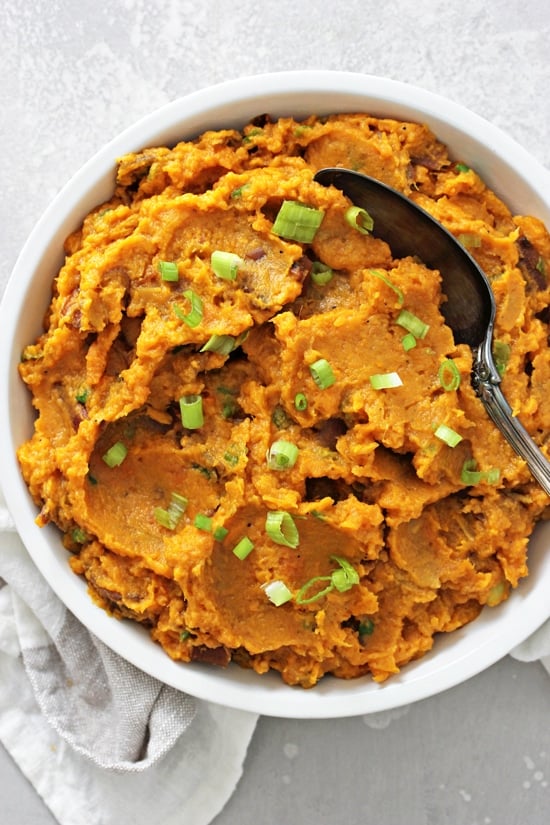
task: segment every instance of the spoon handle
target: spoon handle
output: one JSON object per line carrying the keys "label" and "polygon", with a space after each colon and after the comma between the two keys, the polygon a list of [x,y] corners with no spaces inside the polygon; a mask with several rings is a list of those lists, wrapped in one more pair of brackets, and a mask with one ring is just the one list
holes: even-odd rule
{"label": "spoon handle", "polygon": [[520,457],[525,460],[533,476],[548,495],[550,495],[550,463],[540,449],[512,411],[499,385],[499,378],[495,381],[496,370],[492,370],[483,362],[483,356],[474,367],[473,376],[473,384],[488,414],[510,445]]}

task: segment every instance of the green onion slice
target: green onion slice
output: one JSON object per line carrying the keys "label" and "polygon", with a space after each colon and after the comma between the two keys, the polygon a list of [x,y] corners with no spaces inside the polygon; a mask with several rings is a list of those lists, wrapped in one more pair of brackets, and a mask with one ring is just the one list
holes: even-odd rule
{"label": "green onion slice", "polygon": [[390,389],[399,387],[403,385],[403,381],[402,380],[397,372],[389,372],[391,373],[372,374],[369,378],[372,388],[376,390]]}
{"label": "green onion slice", "polygon": [[353,567],[345,558],[331,554],[331,560],[336,562],[339,566],[339,569],[335,570],[331,575],[331,580],[335,588],[340,592],[344,592],[348,590],[360,581],[359,575]]}
{"label": "green onion slice", "polygon": [[298,392],[295,396],[294,401],[294,405],[296,410],[301,411],[305,411],[308,406],[308,401],[306,396],[303,392]]}
{"label": "green onion slice", "polygon": [[268,598],[274,605],[278,607],[292,599],[292,593],[284,582],[280,580],[276,580],[265,584],[261,586]]}
{"label": "green onion slice", "polygon": [[127,456],[128,450],[123,442],[119,441],[112,445],[102,457],[104,462],[111,468],[121,465]]}
{"label": "green onion slice", "polygon": [[76,401],[81,404],[85,404],[87,401],[91,393],[90,389],[86,387],[81,387],[77,392],[75,396]]}
{"label": "green onion slice", "polygon": [[[316,601],[331,592],[334,588],[332,581],[332,577],[329,575],[327,576],[317,576],[312,578],[303,585],[299,590],[295,598],[296,604],[308,604]],[[319,590],[311,596],[307,596],[308,591],[320,582],[329,582],[329,584]]]}
{"label": "green onion slice", "polygon": [[[360,581],[359,574],[347,560],[339,556],[331,555],[331,560],[336,562],[340,567],[327,576],[317,576],[312,578],[301,587],[296,596],[296,603],[301,604],[308,604],[318,600],[335,589],[339,592],[346,592]],[[329,584],[319,590],[311,596],[307,596],[307,593],[312,587],[320,582],[327,582],[328,580]]]}
{"label": "green onion slice", "polygon": [[511,353],[511,347],[504,342],[496,340],[493,343],[493,355],[497,371],[501,377],[504,375]]}
{"label": "green onion slice", "polygon": [[490,607],[496,606],[498,604],[503,600],[507,591],[507,586],[505,581],[500,581],[490,589],[487,598],[486,604]]}
{"label": "green onion slice", "polygon": [[85,530],[80,527],[75,527],[71,533],[71,537],[74,542],[78,544],[84,544],[89,540],[89,536]]}
{"label": "green onion slice", "polygon": [[243,536],[235,546],[232,551],[235,556],[242,561],[250,554],[254,547],[253,543],[247,536]]}
{"label": "green onion slice", "polygon": [[322,358],[309,365],[309,369],[312,377],[317,386],[321,389],[326,389],[334,384],[336,380],[330,363],[326,359]]}
{"label": "green onion slice", "polygon": [[265,525],[266,532],[271,540],[280,545],[293,548],[297,548],[299,544],[299,534],[295,522],[289,513],[284,511],[272,511],[267,514]]}
{"label": "green onion slice", "polygon": [[347,223],[353,228],[363,234],[367,235],[373,229],[374,223],[373,219],[365,209],[357,206],[352,206],[347,209],[344,217]]}
{"label": "green onion slice", "polygon": [[188,504],[188,499],[174,491],[171,495],[171,501],[167,508],[155,507],[154,514],[156,521],[167,529],[174,530],[182,517]]}
{"label": "green onion slice", "polygon": [[394,284],[386,275],[378,270],[374,269],[370,269],[369,272],[381,280],[397,294],[398,301],[401,306],[404,302],[404,295],[401,289]]}
{"label": "green onion slice", "polygon": [[333,269],[322,262],[317,261],[313,263],[311,273],[311,278],[314,283],[321,286],[325,285],[331,281],[334,275]]}
{"label": "green onion slice", "polygon": [[358,631],[358,636],[368,636],[372,634],[375,628],[375,625],[373,620],[369,618],[366,619],[359,624]]}
{"label": "green onion slice", "polygon": [[290,418],[283,407],[279,404],[277,404],[274,409],[271,418],[273,425],[278,429],[284,429],[288,427],[292,423]]}
{"label": "green onion slice", "polygon": [[211,255],[211,266],[214,273],[218,278],[225,280],[236,280],[239,268],[243,265],[244,261],[240,256],[234,253],[221,250],[215,250]]}
{"label": "green onion slice", "polygon": [[183,426],[187,429],[197,429],[203,426],[204,422],[202,399],[201,395],[190,395],[182,396],[179,400],[181,419]]}
{"label": "green onion slice", "polygon": [[162,260],[158,262],[157,268],[161,276],[161,279],[166,282],[177,282],[179,279],[179,275],[177,263],[169,261]]}
{"label": "green onion slice", "polygon": [[418,339],[423,339],[426,335],[429,329],[429,325],[425,323],[410,311],[403,309],[399,314],[396,320],[397,323]]}
{"label": "green onion slice", "polygon": [[464,247],[469,248],[477,248],[482,246],[481,238],[479,236],[473,233],[460,233],[457,237],[457,239]]}
{"label": "green onion slice", "polygon": [[267,452],[266,455],[267,464],[269,469],[281,471],[292,468],[295,464],[299,453],[299,448],[293,443],[282,439],[273,442]]}
{"label": "green onion slice", "polygon": [[194,328],[198,326],[202,320],[203,316],[203,302],[199,295],[189,288],[182,293],[184,297],[188,299],[191,305],[191,309],[189,313],[185,314],[177,305],[174,305],[174,311],[179,320],[185,322],[189,327]]}
{"label": "green onion slice", "polygon": [[435,436],[452,448],[456,447],[463,439],[461,435],[445,424],[440,424],[435,431]]}
{"label": "green onion slice", "polygon": [[213,535],[216,541],[222,542],[228,534],[228,529],[222,526],[218,526],[218,527],[214,529]]}
{"label": "green onion slice", "polygon": [[459,388],[461,381],[461,374],[454,360],[447,358],[442,361],[438,371],[438,378],[443,389],[448,392],[455,391]]}
{"label": "green onion slice", "polygon": [[473,486],[483,481],[485,481],[490,484],[497,484],[500,478],[500,470],[497,468],[492,468],[487,471],[481,471],[477,470],[477,462],[473,459],[467,459],[464,463],[461,472],[461,480],[463,484]]}
{"label": "green onion slice", "polygon": [[212,518],[202,513],[198,513],[195,517],[194,522],[195,527],[205,532],[212,532]]}
{"label": "green onion slice", "polygon": [[403,349],[407,352],[414,348],[417,344],[417,340],[412,333],[407,333],[402,339],[402,343]]}
{"label": "green onion slice", "polygon": [[311,243],[322,222],[324,215],[323,210],[307,206],[299,202],[284,200],[274,222],[272,228],[273,233],[286,239],[304,243]]}
{"label": "green onion slice", "polygon": [[219,335],[213,334],[200,350],[200,352],[207,352],[205,351],[215,352],[219,354],[226,355],[230,354],[236,348],[236,340],[233,336],[225,334]]}

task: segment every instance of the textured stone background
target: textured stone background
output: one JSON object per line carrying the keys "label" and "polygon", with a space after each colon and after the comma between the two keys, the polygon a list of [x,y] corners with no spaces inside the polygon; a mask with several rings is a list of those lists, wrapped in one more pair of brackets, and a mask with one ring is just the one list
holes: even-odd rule
{"label": "textured stone background", "polygon": [[[550,8],[547,0],[409,0],[317,2],[310,0],[109,0],[0,0],[0,145],[2,193],[0,200],[0,288],[4,285],[19,250],[35,221],[67,179],[102,145],[147,112],[179,96],[226,79],[269,71],[308,68],[341,69],[391,77],[446,95],[503,128],[550,168]],[[550,683],[542,667],[505,660],[462,686],[393,714],[337,721],[261,720],[251,746],[242,782],[215,825],[291,825],[336,825],[543,825],[550,821]],[[0,750],[0,821],[10,825],[52,825],[53,818],[4,752]]]}

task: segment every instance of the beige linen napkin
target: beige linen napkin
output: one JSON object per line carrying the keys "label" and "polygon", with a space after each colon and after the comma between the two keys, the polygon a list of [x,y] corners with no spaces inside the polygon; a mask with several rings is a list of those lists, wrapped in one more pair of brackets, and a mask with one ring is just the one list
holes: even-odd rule
{"label": "beige linen napkin", "polygon": [[543,665],[550,675],[550,620],[544,624],[526,640],[511,651],[511,656],[517,660],[523,662],[527,662],[540,660]]}
{"label": "beige linen napkin", "polygon": [[236,787],[257,716],[197,700],[158,682],[119,657],[92,635],[63,606],[40,575],[18,537],[0,493],[0,740],[62,825],[109,825],[122,822],[153,821],[169,825],[206,825],[217,815]]}

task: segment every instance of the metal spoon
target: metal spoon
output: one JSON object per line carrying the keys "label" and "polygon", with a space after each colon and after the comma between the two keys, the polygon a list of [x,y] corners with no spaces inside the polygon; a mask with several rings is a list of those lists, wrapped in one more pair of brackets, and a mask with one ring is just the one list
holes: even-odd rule
{"label": "metal spoon", "polygon": [[325,168],[316,173],[314,180],[326,186],[333,185],[344,193],[355,205],[365,209],[374,221],[372,234],[386,241],[395,257],[416,256],[426,265],[440,272],[446,300],[441,307],[441,311],[457,342],[469,345],[473,351],[472,383],[488,414],[517,454],[525,460],[531,472],[546,493],[550,496],[550,463],[520,422],[514,415],[500,388],[501,379],[492,357],[492,341],[496,310],[495,300],[488,279],[476,262],[453,236],[427,212],[405,196],[388,186],[368,176],[342,168]]}

